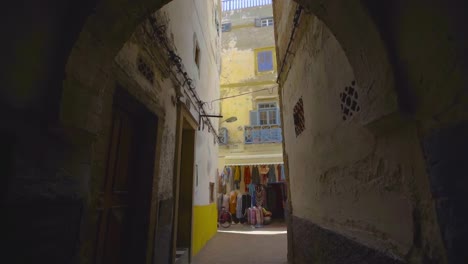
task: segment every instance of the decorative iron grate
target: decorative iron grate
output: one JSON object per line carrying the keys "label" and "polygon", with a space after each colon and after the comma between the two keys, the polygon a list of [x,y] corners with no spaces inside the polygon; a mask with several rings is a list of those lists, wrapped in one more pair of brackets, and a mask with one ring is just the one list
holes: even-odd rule
{"label": "decorative iron grate", "polygon": [[343,115],[341,119],[346,120],[352,117],[354,113],[356,113],[360,111],[360,107],[358,103],[358,93],[355,81],[352,81],[351,86],[347,86],[344,88],[344,92],[340,93],[341,109]]}
{"label": "decorative iron grate", "polygon": [[305,129],[305,124],[304,109],[302,97],[298,99],[298,101],[294,107],[293,111],[293,115],[295,128],[296,137],[300,135]]}
{"label": "decorative iron grate", "polygon": [[146,63],[144,61],[141,57],[138,57],[137,62],[137,66],[140,73],[152,84],[154,83],[154,73],[150,66]]}

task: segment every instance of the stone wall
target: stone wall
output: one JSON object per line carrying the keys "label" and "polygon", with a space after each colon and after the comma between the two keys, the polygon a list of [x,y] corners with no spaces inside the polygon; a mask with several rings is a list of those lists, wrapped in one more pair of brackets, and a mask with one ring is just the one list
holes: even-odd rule
{"label": "stone wall", "polygon": [[[285,152],[288,159],[288,172],[291,191],[292,217],[290,221],[292,258],[300,263],[318,262],[331,263],[341,263],[339,255],[330,255],[337,246],[329,237],[335,237],[341,246],[351,249],[342,256],[360,264],[365,260],[371,263],[395,263],[408,261],[417,263],[421,261],[438,263],[444,259],[444,251],[439,232],[436,213],[429,186],[429,179],[425,170],[425,159],[420,146],[419,127],[410,120],[403,118],[398,114],[396,100],[398,94],[392,87],[391,75],[377,73],[375,68],[368,72],[365,78],[376,78],[374,83],[364,84],[363,73],[354,67],[354,61],[349,59],[348,42],[340,43],[334,32],[315,16],[303,10],[284,70],[281,74],[280,94],[282,102],[284,124]],[[284,58],[292,29],[295,8],[282,8],[289,3],[274,2],[278,61]],[[294,116],[296,107],[301,99],[303,103],[304,130],[296,133]],[[383,67],[387,67],[385,53],[367,53],[363,49],[364,58],[375,55],[382,58]],[[313,237],[319,240],[312,240],[307,237]]]}

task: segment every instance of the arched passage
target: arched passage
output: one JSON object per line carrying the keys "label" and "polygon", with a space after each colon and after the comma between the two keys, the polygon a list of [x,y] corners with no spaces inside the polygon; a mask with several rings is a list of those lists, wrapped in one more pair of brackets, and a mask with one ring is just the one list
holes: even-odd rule
{"label": "arched passage", "polygon": [[[4,120],[1,130],[5,171],[4,178],[6,189],[2,194],[7,210],[6,233],[18,250],[24,248],[32,254],[22,254],[17,250],[8,251],[27,260],[46,255],[61,262],[88,257],[87,223],[94,220],[91,212],[95,191],[92,187],[97,176],[103,170],[101,157],[105,156],[99,147],[107,142],[98,140],[109,126],[114,83],[109,77],[115,57],[145,17],[170,1],[142,1],[86,1],[74,4],[68,2],[44,1],[39,6],[31,1],[14,4],[2,26],[13,41],[6,44],[10,53],[3,59],[5,83],[1,91],[2,113]],[[457,246],[466,244],[465,215],[466,157],[463,152],[466,147],[467,94],[466,90],[467,30],[463,27],[465,4],[460,1],[386,1],[376,4],[371,1],[318,1],[296,0],[310,13],[318,17],[327,27],[342,49],[358,84],[369,93],[368,103],[355,121],[376,136],[389,129],[402,132],[402,126],[409,129],[399,138],[410,138],[413,149],[423,162],[417,171],[429,171],[419,175],[417,182],[426,184],[410,185],[411,203],[412,240],[407,257],[400,251],[400,258],[434,261],[446,258],[453,262],[467,259],[463,248]],[[279,35],[279,58],[283,58],[285,43]],[[277,1],[277,5],[293,6]],[[291,120],[292,116],[284,116],[284,120]],[[441,249],[441,239],[446,251]],[[39,230],[54,230],[48,233]],[[279,10],[275,16],[281,17]]]}

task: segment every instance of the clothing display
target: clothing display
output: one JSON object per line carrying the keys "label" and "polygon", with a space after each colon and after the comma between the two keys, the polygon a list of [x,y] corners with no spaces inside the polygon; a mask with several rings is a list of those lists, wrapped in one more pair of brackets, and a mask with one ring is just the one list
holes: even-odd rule
{"label": "clothing display", "polygon": [[275,219],[284,217],[284,206],[287,195],[285,185],[282,181],[285,181],[284,172],[284,166],[281,164],[276,165],[270,164],[260,164],[256,165],[238,165],[232,166],[228,165],[223,168],[217,179],[218,189],[217,187],[218,194],[216,198],[218,213],[222,211],[222,206],[232,214],[234,223],[248,223],[255,227],[262,227],[264,223],[264,216]]}

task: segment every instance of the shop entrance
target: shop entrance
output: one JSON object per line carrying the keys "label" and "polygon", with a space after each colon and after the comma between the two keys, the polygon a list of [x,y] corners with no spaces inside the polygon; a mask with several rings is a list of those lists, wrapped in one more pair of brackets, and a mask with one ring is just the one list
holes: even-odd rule
{"label": "shop entrance", "polygon": [[[279,223],[283,223],[285,219],[285,209],[287,197],[288,197],[283,164],[239,164],[235,165],[226,165],[218,179],[218,212],[221,212],[221,208],[224,207],[229,210],[235,223],[249,224],[258,227],[269,224],[273,222]],[[259,213],[262,217],[256,218]]]}

